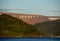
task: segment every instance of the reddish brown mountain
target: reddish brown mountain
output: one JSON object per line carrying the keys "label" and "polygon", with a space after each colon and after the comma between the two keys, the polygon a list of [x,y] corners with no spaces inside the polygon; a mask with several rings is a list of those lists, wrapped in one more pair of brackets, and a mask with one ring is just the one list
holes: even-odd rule
{"label": "reddish brown mountain", "polygon": [[[10,13],[0,12],[0,16],[2,14],[7,14],[20,19],[29,24],[35,25],[34,24],[46,21],[47,21],[51,20],[49,18],[51,17],[49,16],[50,17],[39,15],[27,14],[23,14],[19,13],[21,14],[17,13]],[[55,18],[55,17],[54,16],[54,18]],[[59,18],[60,18],[60,17],[59,16]]]}

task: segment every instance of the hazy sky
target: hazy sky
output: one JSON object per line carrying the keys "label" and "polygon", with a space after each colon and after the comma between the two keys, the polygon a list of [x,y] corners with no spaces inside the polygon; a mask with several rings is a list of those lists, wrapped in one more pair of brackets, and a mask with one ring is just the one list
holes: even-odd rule
{"label": "hazy sky", "polygon": [[[24,13],[28,13],[28,14],[30,13],[33,14],[31,13],[40,15],[53,16],[60,16],[60,0],[0,0],[0,12],[13,12]],[[3,9],[5,10],[2,10]],[[9,10],[6,10],[7,9]]]}

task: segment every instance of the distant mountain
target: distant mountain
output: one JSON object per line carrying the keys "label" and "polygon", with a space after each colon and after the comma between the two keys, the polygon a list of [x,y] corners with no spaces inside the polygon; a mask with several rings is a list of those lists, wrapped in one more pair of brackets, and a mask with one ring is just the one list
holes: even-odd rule
{"label": "distant mountain", "polygon": [[15,17],[9,16],[11,15],[4,14],[0,14],[0,37],[15,37],[20,36],[18,37],[30,36],[28,37],[32,36],[33,38],[34,35],[37,36],[39,35],[39,31],[37,30],[35,26],[28,24],[23,21],[22,20]]}
{"label": "distant mountain", "polygon": [[57,20],[49,21],[48,21],[40,23],[36,23],[35,25],[40,32],[41,33],[47,35],[47,34],[50,35],[54,35],[58,36],[59,35],[60,37],[60,19]]}
{"label": "distant mountain", "polygon": [[40,22],[48,21],[49,20],[48,17],[40,15],[36,15],[30,14],[23,14],[19,13],[21,14],[17,13],[5,13],[1,12],[1,14],[7,14],[20,19],[29,24],[32,24],[33,25]]}
{"label": "distant mountain", "polygon": [[20,19],[29,24],[32,24],[33,25],[37,23],[41,23],[46,21],[50,21],[58,19],[60,19],[60,16],[49,16],[37,15],[31,14],[27,14],[15,13],[10,13],[4,12],[0,12],[0,14],[6,14]]}

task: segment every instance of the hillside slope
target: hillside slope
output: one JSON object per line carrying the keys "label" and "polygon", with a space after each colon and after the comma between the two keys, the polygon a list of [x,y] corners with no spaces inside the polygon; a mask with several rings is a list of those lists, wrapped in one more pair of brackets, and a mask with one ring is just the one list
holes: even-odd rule
{"label": "hillside slope", "polygon": [[[22,37],[27,36],[32,36],[33,37],[35,35],[37,36],[39,33],[36,28],[37,27],[35,27],[32,25],[30,25],[19,19],[6,14],[2,14],[1,16],[0,14],[0,37],[12,37],[21,36]],[[35,32],[36,34],[34,34]],[[31,34],[32,35],[30,35],[30,34]]]}
{"label": "hillside slope", "polygon": [[35,25],[40,32],[41,33],[45,34],[48,35],[46,34],[51,35],[60,36],[60,19],[58,20],[48,21],[41,23],[39,23],[35,24]]}

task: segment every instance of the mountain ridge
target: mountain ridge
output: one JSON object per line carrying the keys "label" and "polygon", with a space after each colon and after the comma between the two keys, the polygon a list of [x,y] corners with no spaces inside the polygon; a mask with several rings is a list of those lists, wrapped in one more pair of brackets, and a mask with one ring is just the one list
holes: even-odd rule
{"label": "mountain ridge", "polygon": [[52,19],[52,21],[58,18],[60,19],[60,16],[46,16],[40,15],[28,14],[16,13],[3,12],[0,12],[0,14],[5,14],[10,15],[14,17],[18,18],[29,24],[32,24],[33,25],[40,22],[51,21]]}
{"label": "mountain ridge", "polygon": [[7,14],[20,19],[26,22],[26,23],[34,25],[35,23],[39,22],[43,22],[48,20],[48,18],[46,16],[38,15],[26,14],[22,14],[10,13],[0,13],[1,14]]}

